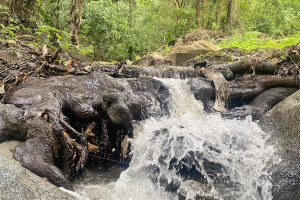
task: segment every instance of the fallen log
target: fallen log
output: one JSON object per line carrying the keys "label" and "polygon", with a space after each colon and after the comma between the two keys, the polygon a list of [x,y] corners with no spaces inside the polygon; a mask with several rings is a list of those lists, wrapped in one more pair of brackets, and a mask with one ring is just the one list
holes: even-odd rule
{"label": "fallen log", "polygon": [[[266,60],[250,59],[246,59],[248,60],[242,60],[227,64],[219,65],[211,65],[208,63],[206,61],[194,64],[194,68],[197,68],[197,66],[205,67],[209,69],[213,69],[218,71],[222,73],[226,80],[232,80],[235,76],[240,76],[247,73],[247,74],[252,73],[253,75],[258,74],[275,74],[275,73],[278,68],[278,63],[271,62]],[[204,66],[200,66],[203,65],[204,63]]]}
{"label": "fallen log", "polygon": [[265,113],[270,110],[277,104],[282,101],[286,98],[291,95],[298,90],[297,88],[279,87],[275,87],[277,88],[272,88],[265,91],[256,96],[255,99],[248,104],[240,107],[236,107],[228,111],[222,113],[222,117],[231,119],[234,118],[240,119],[244,119],[248,116],[252,116],[252,120],[259,120],[263,115]]}
{"label": "fallen log", "polygon": [[252,100],[259,94],[264,91],[271,88],[278,87],[282,87],[299,88],[299,83],[300,83],[298,79],[292,76],[288,76],[284,77],[283,76],[265,75],[261,75],[256,77],[252,77],[248,79],[246,79],[242,77],[235,80],[229,81],[230,95],[230,107],[242,106],[240,105],[242,104],[246,104],[250,102]]}
{"label": "fallen log", "polygon": [[277,68],[277,63],[272,62],[264,60],[250,59],[246,60],[243,60],[235,62],[228,64],[223,65],[219,66],[222,68],[226,68],[230,69],[233,73],[234,75],[241,74],[245,74],[245,72],[255,70],[255,73],[260,74],[274,74]]}

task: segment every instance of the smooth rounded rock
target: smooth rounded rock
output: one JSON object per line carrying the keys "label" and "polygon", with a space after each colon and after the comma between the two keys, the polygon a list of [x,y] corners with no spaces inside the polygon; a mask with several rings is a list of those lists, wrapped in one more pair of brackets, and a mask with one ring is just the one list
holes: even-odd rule
{"label": "smooth rounded rock", "polygon": [[273,199],[279,200],[283,200],[300,199],[300,155],[299,157],[300,149],[300,90],[284,100],[280,103],[276,105],[273,109],[268,112],[261,118],[259,123],[265,131],[270,132],[271,136],[270,143],[274,145],[277,150],[278,154],[282,161],[277,165],[272,167],[272,177],[273,187],[272,189]]}
{"label": "smooth rounded rock", "polygon": [[43,200],[41,199],[53,200],[59,199],[62,200],[72,200],[76,198],[62,191],[58,188],[50,183],[45,179],[41,178],[22,167],[18,162],[12,160],[7,158],[0,154],[0,199],[10,199],[14,200],[29,199],[33,200],[36,199]]}

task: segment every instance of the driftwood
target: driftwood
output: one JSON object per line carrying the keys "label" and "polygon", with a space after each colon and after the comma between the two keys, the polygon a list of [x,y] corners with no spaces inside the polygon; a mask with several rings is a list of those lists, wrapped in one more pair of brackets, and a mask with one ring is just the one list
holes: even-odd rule
{"label": "driftwood", "polygon": [[229,96],[230,96],[229,87],[228,83],[224,77],[221,73],[217,71],[212,69],[210,70],[206,68],[202,67],[200,70],[207,78],[213,81],[215,89],[215,93],[216,99],[213,108],[214,109],[221,112],[226,110],[227,105]]}

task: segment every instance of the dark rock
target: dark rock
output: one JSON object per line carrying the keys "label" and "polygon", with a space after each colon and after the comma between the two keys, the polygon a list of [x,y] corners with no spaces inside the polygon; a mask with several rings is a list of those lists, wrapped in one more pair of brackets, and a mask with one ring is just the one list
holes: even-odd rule
{"label": "dark rock", "polygon": [[230,118],[245,119],[246,116],[251,115],[253,120],[259,120],[263,115],[265,113],[271,109],[277,104],[298,90],[299,89],[293,88],[289,88],[280,87],[276,88],[272,88],[263,92],[260,94],[252,101],[247,105],[245,105],[241,107],[237,107],[230,110],[224,113],[222,113],[222,116],[226,118]]}
{"label": "dark rock", "polygon": [[[152,181],[162,187],[167,191],[178,194],[179,199],[186,199],[186,188],[192,189],[197,197],[196,199],[216,199],[211,196],[211,192],[212,186],[224,191],[235,187],[235,184],[228,175],[227,169],[222,164],[215,162],[204,156],[203,152],[195,151],[191,150],[177,157],[170,157],[173,151],[184,151],[179,148],[185,145],[185,137],[179,137],[173,138],[168,129],[161,129],[153,132],[153,135],[150,141],[154,141],[158,139],[163,141],[162,145],[158,147],[157,151],[161,151],[161,155],[158,159],[157,165],[149,165],[146,170],[150,172],[150,177]],[[209,143],[204,143],[202,146],[218,154],[222,152],[221,151]],[[170,171],[174,173],[170,181],[165,173]],[[176,141],[172,143],[172,147],[168,146],[170,141]],[[209,177],[214,182],[208,182]],[[180,149],[174,149],[176,147]],[[189,188],[193,185],[193,188]]]}
{"label": "dark rock", "polygon": [[[122,73],[123,74],[130,77],[135,78],[148,77],[148,76],[152,77],[163,78],[178,78],[182,79],[200,77],[204,77],[199,70],[196,70],[191,67],[166,66],[161,66],[157,67],[153,66],[148,67],[138,66],[128,66],[125,68],[123,68]],[[107,64],[101,64],[103,65],[98,65],[94,66],[95,71],[99,71],[112,74],[114,71],[116,67],[115,65]]]}
{"label": "dark rock", "polygon": [[268,112],[261,118],[259,123],[264,130],[270,133],[271,136],[270,143],[273,144],[276,149],[281,160],[279,164],[271,168],[272,174],[272,179],[273,185],[272,189],[273,199],[280,200],[300,199],[300,156],[299,158],[300,146],[300,92],[298,91],[284,100],[280,103],[276,105],[273,109]]}
{"label": "dark rock", "polygon": [[130,137],[134,136],[132,135],[133,127],[131,122],[132,120],[132,116],[130,111],[125,101],[125,97],[119,94],[113,93],[108,93],[104,95],[103,96],[102,109],[105,110],[110,120],[115,124],[119,126],[124,127],[126,132],[129,137]]}
{"label": "dark rock", "polygon": [[137,60],[132,63],[133,65],[148,66],[161,66],[168,65],[166,66],[173,65],[172,61],[160,55],[156,54],[152,54],[145,56]]}
{"label": "dark rock", "polygon": [[129,81],[131,88],[136,95],[139,96],[139,99],[136,99],[137,103],[129,103],[134,101],[132,100],[128,102],[128,106],[132,114],[134,120],[139,120],[146,119],[150,117],[154,117],[168,115],[170,114],[169,105],[170,107],[170,99],[171,95],[168,88],[160,81],[156,79],[150,78],[143,78],[138,81]]}
{"label": "dark rock", "polygon": [[195,99],[202,101],[204,106],[204,110],[207,110],[209,106],[209,100],[215,97],[215,90],[214,85],[212,81],[206,78],[196,77],[198,78],[193,78],[188,81],[188,83],[190,86],[191,91],[194,93]]}
{"label": "dark rock", "polygon": [[24,124],[24,122],[28,119],[30,115],[25,111],[21,109],[19,109],[12,105],[5,105],[0,103],[0,114],[1,112],[0,119],[0,143],[6,140],[11,139],[21,140],[25,140],[26,134],[26,132],[21,132],[20,129],[21,127],[26,128]]}
{"label": "dark rock", "polygon": [[[117,135],[116,131],[121,129],[130,137],[132,137],[132,120],[139,120],[157,116],[168,115],[170,94],[168,88],[158,80],[151,78],[146,78],[135,80],[114,79],[107,75],[99,73],[95,73],[87,76],[67,76],[55,77],[45,80],[31,79],[13,92],[6,95],[4,99],[5,103],[14,105],[6,105],[0,104],[0,142],[9,139],[17,139],[26,140],[25,142],[18,145],[14,151],[14,158],[22,163],[24,167],[39,175],[46,178],[55,185],[71,189],[71,186],[68,181],[70,170],[64,167],[68,165],[68,157],[64,152],[68,149],[62,135],[64,129],[59,120],[61,115],[66,115],[69,120],[78,119],[84,121],[89,120],[98,122],[102,119],[109,121],[109,127],[112,127],[112,132],[108,131],[108,136],[116,139]],[[59,159],[62,166],[63,173],[54,165],[54,159]],[[48,119],[51,124],[51,129],[48,123],[43,117],[43,113],[48,113]],[[60,153],[58,158],[53,157],[57,152],[58,147]],[[56,138],[60,144],[60,147],[55,146],[57,143]]]}
{"label": "dark rock", "polygon": [[[14,158],[22,163],[25,168],[29,169],[33,172],[42,177],[46,177],[51,183],[64,187],[68,189],[72,189],[71,185],[66,179],[58,168],[54,166],[53,154],[54,152],[54,142],[55,144],[53,132],[49,132],[49,126],[47,122],[42,118],[30,116],[28,112],[18,108],[12,105],[8,105],[0,104],[0,134],[1,142],[8,139],[27,140],[23,143],[18,144],[14,151]],[[31,118],[29,121],[29,117]]]}

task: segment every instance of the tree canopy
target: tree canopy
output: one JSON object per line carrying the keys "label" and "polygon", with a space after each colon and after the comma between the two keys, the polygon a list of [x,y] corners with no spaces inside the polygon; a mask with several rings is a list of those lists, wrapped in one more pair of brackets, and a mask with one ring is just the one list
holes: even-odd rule
{"label": "tree canopy", "polygon": [[[98,0],[94,1],[90,0],[32,0],[30,1],[24,1],[24,4],[34,4],[39,8],[28,14],[27,18],[35,22],[39,26],[48,26],[56,30],[70,33],[72,41],[74,45],[78,45],[83,49],[86,54],[99,60],[135,59],[140,56],[159,49],[171,41],[188,33],[198,30],[208,30],[221,31],[229,34],[255,31],[269,35],[277,38],[295,34],[300,31],[300,0],[213,0],[209,1],[205,0]],[[2,0],[0,2],[2,10],[9,9],[12,5]],[[14,11],[12,18],[18,16],[18,12]],[[72,39],[75,33],[78,41]]]}

